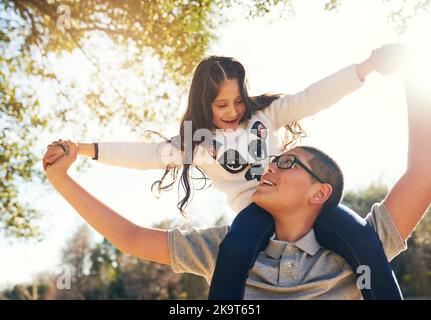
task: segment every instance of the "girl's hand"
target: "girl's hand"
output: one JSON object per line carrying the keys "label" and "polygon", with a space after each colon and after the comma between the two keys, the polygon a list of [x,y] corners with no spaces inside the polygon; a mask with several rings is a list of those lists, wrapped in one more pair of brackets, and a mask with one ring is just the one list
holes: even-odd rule
{"label": "girl's hand", "polygon": [[[57,158],[53,163],[47,165],[45,169],[46,175],[49,177],[60,175],[65,175],[70,167],[75,161],[77,157],[78,151],[78,145],[70,140],[65,141],[61,140],[61,142],[59,142],[54,146],[49,146],[46,155],[45,153],[44,160],[51,148],[60,149],[62,154],[61,157]],[[62,147],[56,145],[60,144],[63,146],[65,151],[64,152]]]}
{"label": "girl's hand", "polygon": [[383,46],[372,51],[368,61],[373,69],[374,70],[383,75],[387,75],[392,74],[396,72],[401,71],[403,64],[408,52],[407,46],[400,44],[388,44]]}

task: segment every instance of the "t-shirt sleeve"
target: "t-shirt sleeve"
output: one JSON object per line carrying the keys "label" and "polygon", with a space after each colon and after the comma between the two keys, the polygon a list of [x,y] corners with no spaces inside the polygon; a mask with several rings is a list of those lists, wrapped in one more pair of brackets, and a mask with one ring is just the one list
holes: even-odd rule
{"label": "t-shirt sleeve", "polygon": [[154,169],[163,169],[169,166],[180,166],[183,161],[181,150],[171,143],[166,141],[161,142],[98,142],[98,162],[109,165],[141,170]]}
{"label": "t-shirt sleeve", "polygon": [[175,273],[190,273],[202,276],[210,283],[218,252],[219,245],[228,231],[228,225],[224,227],[214,227],[202,229],[194,228],[187,230],[182,230],[179,228],[172,229],[168,231],[168,243],[170,259],[172,268]]}
{"label": "t-shirt sleeve", "polygon": [[359,88],[364,83],[357,77],[356,65],[351,65],[338,71],[311,85],[304,90],[292,95],[285,95],[273,101],[270,106],[263,110],[263,113],[270,118],[274,125],[275,131],[281,127],[309,116],[329,107],[339,101],[341,98]]}
{"label": "t-shirt sleeve", "polygon": [[378,236],[381,241],[386,255],[389,261],[396,257],[398,254],[407,249],[407,243],[402,238],[395,224],[384,203],[377,203],[373,205],[370,213],[365,218],[370,225],[374,228]]}

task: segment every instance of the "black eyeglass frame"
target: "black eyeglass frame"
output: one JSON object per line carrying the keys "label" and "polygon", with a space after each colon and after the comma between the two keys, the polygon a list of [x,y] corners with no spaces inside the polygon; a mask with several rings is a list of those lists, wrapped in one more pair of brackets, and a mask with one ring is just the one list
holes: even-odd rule
{"label": "black eyeglass frame", "polygon": [[[268,157],[270,163],[276,162],[278,168],[281,169],[289,169],[293,168],[295,164],[297,164],[301,167],[309,174],[314,178],[321,183],[326,183],[321,178],[310,169],[300,160],[294,155],[290,154],[283,154],[281,155],[277,155],[279,156],[272,155]],[[289,157],[293,158],[293,161],[292,161],[290,166],[286,167],[281,165],[280,161],[278,160],[284,157]]]}

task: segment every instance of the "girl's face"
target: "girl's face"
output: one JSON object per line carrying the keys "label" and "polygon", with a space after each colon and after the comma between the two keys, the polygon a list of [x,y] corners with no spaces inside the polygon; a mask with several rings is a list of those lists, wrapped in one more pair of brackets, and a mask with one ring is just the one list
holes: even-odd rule
{"label": "girl's face", "polygon": [[240,121],[243,117],[245,113],[245,106],[242,100],[239,88],[238,81],[235,79],[228,79],[223,82],[218,89],[218,93],[216,97],[211,106],[212,107],[213,117],[212,121],[215,126],[220,129],[229,130],[236,130]]}

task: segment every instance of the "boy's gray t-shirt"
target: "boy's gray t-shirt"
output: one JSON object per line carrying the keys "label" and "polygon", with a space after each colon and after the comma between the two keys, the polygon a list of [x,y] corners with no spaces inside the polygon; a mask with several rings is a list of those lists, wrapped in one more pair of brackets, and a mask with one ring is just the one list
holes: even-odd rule
{"label": "boy's gray t-shirt", "polygon": [[[250,271],[246,284],[244,299],[362,299],[362,295],[356,284],[356,278],[347,262],[340,256],[320,246],[315,237],[312,229],[306,235],[297,241],[290,243],[276,240],[272,236],[266,249],[259,254],[253,267]],[[187,272],[202,276],[210,283],[216,260],[219,245],[229,230],[228,226],[183,230],[176,228],[168,231],[168,241],[171,264],[174,272],[179,273]],[[366,217],[367,222],[376,230],[388,258],[390,260],[407,248],[406,242],[402,239],[392,219],[383,203],[378,203],[373,205],[371,212]],[[361,268],[360,273],[365,275],[367,271]]]}

